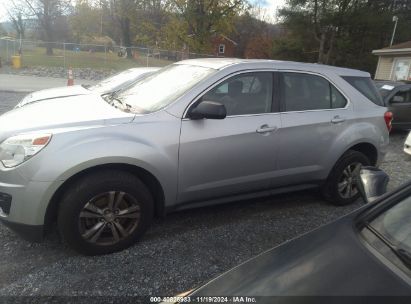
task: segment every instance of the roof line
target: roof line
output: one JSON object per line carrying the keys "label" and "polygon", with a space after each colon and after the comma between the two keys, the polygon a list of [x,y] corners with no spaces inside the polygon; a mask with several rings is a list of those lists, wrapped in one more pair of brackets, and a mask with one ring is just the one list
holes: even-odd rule
{"label": "roof line", "polygon": [[224,35],[225,34],[220,34],[221,37],[222,35],[222,37],[236,45],[238,45],[238,43]]}
{"label": "roof line", "polygon": [[373,49],[372,54],[376,54],[376,55],[380,54],[384,54],[401,53],[411,53],[411,48],[404,48],[400,49],[384,49],[374,50]]}

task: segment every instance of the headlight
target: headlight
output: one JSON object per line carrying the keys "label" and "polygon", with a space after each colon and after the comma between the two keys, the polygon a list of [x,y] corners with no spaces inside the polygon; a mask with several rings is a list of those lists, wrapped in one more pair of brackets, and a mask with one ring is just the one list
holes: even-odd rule
{"label": "headlight", "polygon": [[49,142],[51,138],[52,134],[24,134],[11,137],[7,139],[0,144],[0,160],[5,167],[9,168],[14,167],[24,162],[36,154],[44,148]]}

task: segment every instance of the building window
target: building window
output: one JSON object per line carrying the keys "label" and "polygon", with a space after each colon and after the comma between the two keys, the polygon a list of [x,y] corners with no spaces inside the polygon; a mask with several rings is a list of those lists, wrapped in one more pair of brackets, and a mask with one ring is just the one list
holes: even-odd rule
{"label": "building window", "polygon": [[396,81],[407,80],[411,80],[411,59],[399,58],[401,59],[396,59],[394,62],[393,75],[392,80]]}
{"label": "building window", "polygon": [[219,47],[219,54],[224,54],[225,52],[225,44],[220,44]]}

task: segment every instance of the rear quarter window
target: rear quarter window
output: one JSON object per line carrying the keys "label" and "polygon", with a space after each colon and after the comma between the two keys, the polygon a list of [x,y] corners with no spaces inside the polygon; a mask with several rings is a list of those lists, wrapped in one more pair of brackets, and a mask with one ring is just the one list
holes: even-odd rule
{"label": "rear quarter window", "polygon": [[344,76],[341,77],[368,99],[375,104],[380,106],[384,106],[384,104],[382,98],[375,85],[369,77]]}

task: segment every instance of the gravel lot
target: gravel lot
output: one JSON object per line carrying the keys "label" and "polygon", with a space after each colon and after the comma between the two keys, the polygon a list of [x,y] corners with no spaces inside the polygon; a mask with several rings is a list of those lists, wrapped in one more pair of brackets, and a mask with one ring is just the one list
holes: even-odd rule
{"label": "gravel lot", "polygon": [[[53,234],[42,244],[32,244],[22,240],[0,224],[0,295],[41,295],[46,296],[59,295],[152,295],[174,295],[199,285],[238,264],[272,247],[337,218],[361,206],[362,202],[346,207],[334,207],[324,202],[316,191],[305,191],[254,200],[181,212],[169,215],[165,220],[158,220],[140,243],[125,251],[107,256],[93,257],[84,257],[76,254],[59,241],[57,234]],[[409,178],[411,159],[402,152],[402,145],[407,133],[393,133],[391,147],[382,168],[391,175],[390,190]],[[10,108],[24,96],[21,94],[0,92],[0,112]]]}

